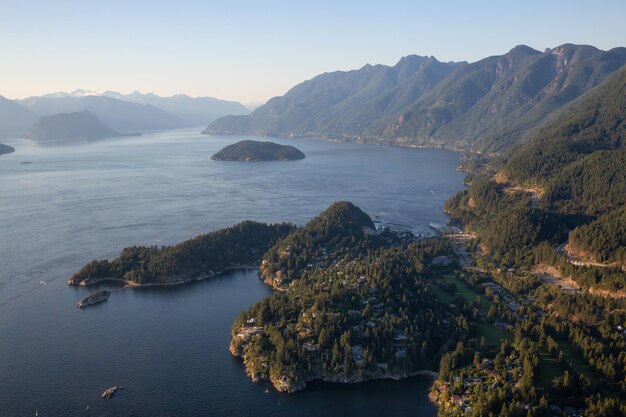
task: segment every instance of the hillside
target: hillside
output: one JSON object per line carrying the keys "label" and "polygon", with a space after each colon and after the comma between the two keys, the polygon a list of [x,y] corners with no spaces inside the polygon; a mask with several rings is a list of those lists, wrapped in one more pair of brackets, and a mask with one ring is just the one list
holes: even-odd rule
{"label": "hillside", "polygon": [[16,138],[21,136],[35,121],[38,117],[32,111],[19,104],[17,101],[7,99],[1,96],[0,97],[0,138]]}
{"label": "hillside", "polygon": [[626,205],[622,205],[621,208],[609,211],[594,221],[574,229],[570,234],[568,243],[569,249],[585,257],[597,262],[616,262],[626,266]]}
{"label": "hillside", "polygon": [[315,135],[330,136],[359,135],[375,121],[396,113],[410,104],[435,85],[462,63],[442,63],[431,57],[409,56],[401,59],[394,67],[382,65],[366,65],[359,70],[325,73],[294,87],[283,96],[273,98],[247,116],[229,116],[219,119],[208,126],[204,133],[225,133],[229,134],[248,133],[272,136],[295,135]]}
{"label": "hillside", "polygon": [[102,280],[123,280],[135,285],[163,285],[179,283],[211,277],[231,267],[254,265],[270,246],[293,229],[291,225],[283,223],[270,225],[251,221],[246,221],[236,225],[201,235],[172,246],[154,247],[135,246],[124,248],[119,257],[111,261],[105,260],[94,260],[87,264],[68,280],[68,285],[89,285]]}
{"label": "hillside", "polygon": [[185,122],[166,112],[153,106],[123,101],[114,98],[95,95],[88,95],[84,96],[60,94],[52,94],[43,96],[27,98],[19,101],[20,104],[40,116],[49,116],[61,113],[72,113],[87,110],[112,129],[122,132],[133,132],[149,130],[174,129],[189,126]]}
{"label": "hillside", "polygon": [[527,143],[510,151],[508,159],[502,169],[502,173],[511,181],[544,183],[553,175],[569,164],[597,150],[626,149],[626,121],[626,67],[623,67],[599,87],[583,97],[559,117],[543,126]]}
{"label": "hillside", "polygon": [[264,256],[260,271],[262,278],[269,284],[279,288],[297,278],[304,269],[312,265],[323,266],[333,259],[348,253],[354,255],[379,246],[378,236],[370,236],[363,230],[376,229],[370,217],[360,209],[349,202],[341,201],[334,203],[322,213],[308,222],[304,227],[295,230],[275,244]]}
{"label": "hillside", "polygon": [[94,115],[87,111],[71,113],[63,113],[38,119],[35,123],[23,136],[25,138],[40,141],[65,143],[70,142],[83,142],[104,139],[123,135],[118,132],[111,129],[105,125]]}
{"label": "hillside", "polygon": [[[232,354],[243,359],[247,374],[255,381],[269,379],[279,392],[293,392],[304,388],[309,381],[316,379],[333,382],[353,383],[373,379],[390,378],[399,379],[408,377],[423,369],[432,369],[436,366],[441,348],[452,337],[461,333],[453,326],[445,328],[441,326],[448,309],[438,300],[429,284],[427,267],[437,255],[450,254],[450,248],[440,239],[394,245],[391,239],[378,239],[376,244],[362,228],[373,227],[371,219],[361,210],[349,202],[337,202],[307,224],[284,237],[264,256],[261,271],[267,282],[282,290],[260,301],[239,315],[232,328],[230,350]],[[273,267],[276,272],[283,280],[268,280],[268,273]]]}
{"label": "hillside", "polygon": [[193,97],[183,94],[179,94],[168,97],[159,96],[152,93],[148,93],[144,94],[137,91],[130,94],[123,94],[111,91],[107,91],[101,95],[114,98],[119,100],[147,105],[151,105],[165,111],[181,120],[190,126],[205,126],[220,117],[227,115],[245,115],[251,113],[245,106],[238,102],[223,100],[211,97]]}
{"label": "hillside", "polygon": [[515,144],[531,129],[550,117],[556,111],[599,84],[610,74],[626,64],[626,48],[616,48],[609,51],[602,51],[590,46],[567,44],[541,52],[519,45],[504,55],[489,57],[474,63],[442,63],[433,58],[410,56],[402,59],[395,66],[369,65],[354,71],[326,73],[297,85],[281,97],[275,97],[247,116],[228,116],[212,122],[203,133],[209,134],[251,134],[273,136],[317,136],[364,142],[437,146],[466,149],[499,151]]}
{"label": "hillside", "polygon": [[0,143],[0,155],[11,153],[15,151],[15,150],[13,147],[3,144]]}
{"label": "hillside", "polygon": [[305,155],[301,151],[294,147],[289,145],[281,145],[271,142],[264,142],[249,140],[245,140],[226,146],[210,158],[214,160],[229,161],[283,161],[304,159]]}
{"label": "hillside", "polygon": [[[456,195],[447,202],[446,209],[454,219],[478,234],[481,246],[495,264],[506,266],[530,266],[541,263],[555,264],[583,286],[617,289],[626,288],[626,283],[617,272],[607,269],[564,268],[569,263],[580,266],[586,264],[584,259],[569,259],[556,252],[556,245],[570,238],[569,247],[592,260],[621,260],[623,255],[620,247],[623,243],[622,228],[618,225],[624,214],[620,210],[626,203],[626,150],[623,138],[626,131],[626,66],[609,77],[605,82],[582,97],[562,112],[559,117],[543,126],[529,141],[510,150],[505,158],[491,163],[490,169],[474,176],[470,188]],[[495,177],[490,174],[499,171]]]}

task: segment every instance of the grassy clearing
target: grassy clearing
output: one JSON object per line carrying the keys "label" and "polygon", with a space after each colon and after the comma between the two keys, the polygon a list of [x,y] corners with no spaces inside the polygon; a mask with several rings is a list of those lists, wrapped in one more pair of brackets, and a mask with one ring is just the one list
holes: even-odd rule
{"label": "grassy clearing", "polygon": [[503,339],[507,339],[509,342],[513,342],[513,336],[510,332],[496,327],[488,323],[481,322],[476,325],[478,337],[484,337],[487,342],[491,345],[494,345],[497,349]]}
{"label": "grassy clearing", "polygon": [[[480,317],[486,317],[489,309],[489,301],[480,293],[471,287],[453,272],[445,271],[436,276],[433,287],[434,292],[441,302],[448,304],[453,303],[459,294],[463,299],[464,303],[469,305],[473,303],[477,296],[481,296],[478,311]],[[514,336],[509,332],[485,322],[480,322],[476,325],[478,337],[484,337],[488,343],[497,347],[504,338],[512,342]],[[453,283],[457,290],[453,295],[437,284],[449,285]]]}
{"label": "grassy clearing", "polygon": [[552,380],[556,377],[562,375],[565,370],[558,361],[551,356],[545,348],[539,348],[539,374],[537,380],[537,386],[538,390],[543,391],[550,388]]}

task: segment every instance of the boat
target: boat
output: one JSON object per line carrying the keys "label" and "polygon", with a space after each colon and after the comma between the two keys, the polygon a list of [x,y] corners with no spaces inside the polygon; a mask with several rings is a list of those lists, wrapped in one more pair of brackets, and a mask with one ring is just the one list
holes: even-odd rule
{"label": "boat", "polygon": [[81,309],[92,305],[107,301],[110,296],[110,292],[106,290],[100,290],[91,294],[82,300],[78,304],[77,302],[77,307]]}

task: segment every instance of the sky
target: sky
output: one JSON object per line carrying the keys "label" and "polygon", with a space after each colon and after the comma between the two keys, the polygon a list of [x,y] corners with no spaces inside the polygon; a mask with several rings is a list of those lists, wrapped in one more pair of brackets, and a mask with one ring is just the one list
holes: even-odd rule
{"label": "sky", "polygon": [[136,90],[164,95],[184,93],[194,96],[210,96],[247,103],[261,103],[318,74],[338,70],[358,69],[367,63],[393,65],[403,56],[412,54],[434,56],[441,61],[475,61],[488,56],[503,54],[516,45],[525,44],[542,51],[565,43],[589,44],[605,50],[626,45],[626,0],[570,0],[514,1],[502,0],[428,1],[360,0],[275,1],[109,0],[105,1],[25,0],[0,0],[0,95],[10,98],[20,98],[58,91],[72,91],[79,88],[101,92],[108,90],[129,93]]}

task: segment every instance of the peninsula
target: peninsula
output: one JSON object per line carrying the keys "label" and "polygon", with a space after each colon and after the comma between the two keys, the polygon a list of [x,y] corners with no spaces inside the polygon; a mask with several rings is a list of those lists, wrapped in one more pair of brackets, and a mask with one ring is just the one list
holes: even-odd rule
{"label": "peninsula", "polygon": [[440,303],[427,282],[429,275],[427,267],[436,256],[451,255],[451,249],[444,240],[436,239],[419,241],[403,240],[392,232],[374,233],[372,219],[350,202],[337,202],[307,224],[278,241],[264,256],[260,270],[264,281],[279,290],[240,314],[232,328],[230,351],[234,356],[241,357],[252,380],[269,379],[278,391],[291,393],[303,389],[308,382],[316,379],[331,382],[354,383],[372,379],[400,379],[420,374],[435,375],[441,346],[448,346],[454,336],[463,332],[453,325],[443,326],[449,308]]}
{"label": "peninsula", "polygon": [[293,226],[285,223],[269,225],[250,221],[246,221],[230,227],[201,235],[173,246],[155,247],[134,246],[123,249],[119,257],[113,261],[103,260],[93,260],[70,278],[66,284],[87,286],[104,281],[118,281],[133,286],[172,285],[209,278],[229,269],[246,266],[255,265],[261,257],[278,239],[291,231]]}
{"label": "peninsula", "polygon": [[225,147],[211,157],[212,160],[229,161],[283,161],[304,159],[305,155],[298,149],[290,145],[282,145],[267,141],[244,140]]}

